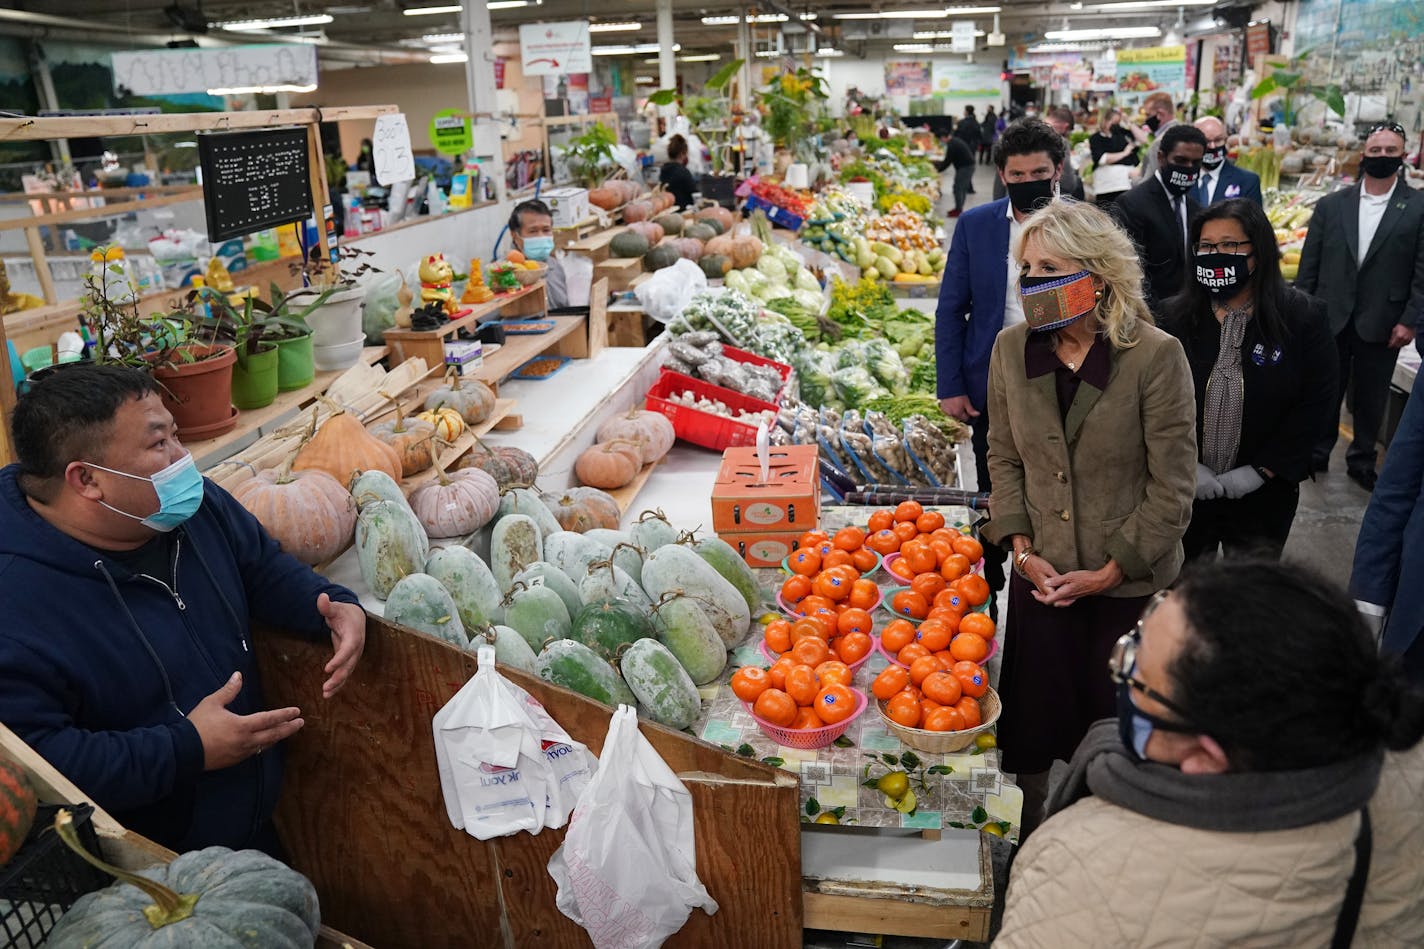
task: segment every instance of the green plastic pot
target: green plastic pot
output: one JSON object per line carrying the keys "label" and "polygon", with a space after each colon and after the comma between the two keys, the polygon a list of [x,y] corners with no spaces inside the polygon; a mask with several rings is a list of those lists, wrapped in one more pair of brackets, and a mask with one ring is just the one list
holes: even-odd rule
{"label": "green plastic pot", "polygon": [[310,333],[299,337],[277,340],[278,390],[283,392],[299,389],[311,383],[315,374],[312,343],[313,339]]}
{"label": "green plastic pot", "polygon": [[271,404],[275,399],[278,391],[279,349],[268,342],[255,354],[247,354],[244,347],[240,347],[232,376],[232,403],[240,410],[257,409]]}

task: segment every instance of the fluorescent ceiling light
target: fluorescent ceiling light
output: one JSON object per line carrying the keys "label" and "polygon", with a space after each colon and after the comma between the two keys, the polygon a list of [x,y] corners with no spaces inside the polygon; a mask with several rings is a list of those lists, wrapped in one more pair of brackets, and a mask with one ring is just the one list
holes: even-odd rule
{"label": "fluorescent ceiling light", "polygon": [[933,52],[935,48],[932,44],[922,43],[924,44],[905,43],[907,44],[895,44],[892,49],[897,52],[913,52],[926,53]]}
{"label": "fluorescent ceiling light", "polygon": [[1088,5],[1091,9],[1110,12],[1116,10],[1141,9],[1168,7],[1211,6],[1215,4],[1218,0],[1124,0],[1124,2],[1101,3]]}
{"label": "fluorescent ceiling light", "polygon": [[832,58],[841,57],[845,55],[844,51],[836,48],[821,48],[816,51],[816,57],[821,58]]}
{"label": "fluorescent ceiling light", "polygon": [[430,56],[429,61],[432,64],[440,64],[465,63],[468,59],[467,53],[462,52],[452,52],[448,53],[440,53]]}
{"label": "fluorescent ceiling light", "polygon": [[490,10],[496,10],[520,8],[525,7],[530,5],[529,0],[492,0],[486,4],[486,8]]}
{"label": "fluorescent ceiling light", "polygon": [[218,88],[206,89],[208,95],[218,96],[247,94],[251,93],[260,94],[273,94],[282,92],[297,93],[305,93],[314,91],[319,87],[315,84],[304,85],[290,84],[274,84],[276,85]]}
{"label": "fluorescent ceiling light", "polygon": [[680,62],[711,62],[720,60],[723,57],[719,54],[706,53],[708,54],[699,54],[677,57]]}
{"label": "fluorescent ceiling light", "polygon": [[1046,43],[1041,43],[1030,47],[1025,51],[1029,54],[1034,54],[1064,52],[1072,52],[1110,49],[1118,44],[1114,41],[1099,40],[1101,41]]}
{"label": "fluorescent ceiling light", "polygon": [[638,76],[635,80],[635,84],[640,85],[656,85],[657,81],[654,77],[646,76]]}
{"label": "fluorescent ceiling light", "polygon": [[427,44],[446,44],[453,43],[462,44],[464,40],[464,33],[440,33],[438,34],[427,34],[421,37],[421,41]]}
{"label": "fluorescent ceiling light", "polygon": [[1045,32],[1045,39],[1053,41],[1071,41],[1117,39],[1157,38],[1162,35],[1160,28],[1153,26],[1127,26],[1129,27],[1050,30]]}
{"label": "fluorescent ceiling light", "polygon": [[589,29],[591,33],[636,31],[642,28],[641,22],[627,21],[622,22],[596,22],[590,24]]}
{"label": "fluorescent ceiling light", "polygon": [[448,5],[428,7],[410,8],[403,10],[403,14],[407,16],[437,15],[441,14],[458,13],[462,10],[461,5]]}
{"label": "fluorescent ceiling light", "polygon": [[833,18],[841,20],[881,19],[891,18],[898,19],[941,19],[960,16],[999,13],[1003,9],[999,6],[982,6],[923,10],[886,10],[878,12],[850,13],[833,14]]}
{"label": "fluorescent ceiling light", "polygon": [[238,32],[256,31],[274,28],[330,24],[334,18],[328,14],[305,15],[220,22],[208,24],[213,27]]}
{"label": "fluorescent ceiling light", "polygon": [[[925,39],[951,39],[955,34],[951,31],[918,31],[913,34],[913,38],[918,40]],[[975,30],[973,35],[976,37],[982,37],[986,35],[985,31],[981,30]]]}
{"label": "fluorescent ceiling light", "polygon": [[[661,52],[661,47],[656,43],[646,43],[648,44],[596,46],[592,47],[591,54],[597,56],[635,55]],[[681,50],[680,44],[674,44],[673,49],[674,53]]]}
{"label": "fluorescent ceiling light", "polygon": [[[752,14],[745,19],[747,23],[780,23],[789,21],[788,15],[779,13]],[[705,16],[701,18],[702,25],[736,25],[742,22],[742,17],[737,15],[720,15],[716,16]],[[798,19],[802,21],[812,21],[818,18],[817,13],[803,13],[798,15]]]}

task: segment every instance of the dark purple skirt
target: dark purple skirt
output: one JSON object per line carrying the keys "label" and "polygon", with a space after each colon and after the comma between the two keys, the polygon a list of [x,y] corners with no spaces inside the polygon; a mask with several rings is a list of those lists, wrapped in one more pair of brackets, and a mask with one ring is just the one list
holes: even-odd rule
{"label": "dark purple skirt", "polygon": [[1107,596],[1087,597],[1068,607],[1044,606],[1032,597],[1033,586],[1015,572],[1010,579],[1003,657],[998,688],[1003,708],[996,730],[1005,773],[1047,772],[1055,759],[1069,760],[1093,721],[1116,715],[1115,687],[1108,674],[1108,660],[1115,642],[1135,625],[1149,597],[1116,598]]}

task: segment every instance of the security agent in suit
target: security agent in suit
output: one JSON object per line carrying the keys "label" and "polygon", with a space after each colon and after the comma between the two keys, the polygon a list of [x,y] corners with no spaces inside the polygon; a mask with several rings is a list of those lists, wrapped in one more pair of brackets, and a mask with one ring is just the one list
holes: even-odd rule
{"label": "security agent in suit", "polygon": [[1203,160],[1203,168],[1194,197],[1203,208],[1228,200],[1240,198],[1254,202],[1258,206],[1264,206],[1259,175],[1240,168],[1226,158],[1227,133],[1225,124],[1213,115],[1197,120],[1194,124],[1207,138],[1207,147]]}
{"label": "security agent in suit", "polygon": [[[1339,357],[1339,402],[1349,394],[1355,433],[1346,455],[1348,476],[1367,490],[1373,490],[1376,479],[1377,442],[1399,349],[1414,340],[1416,327],[1424,313],[1424,194],[1410,189],[1399,174],[1406,145],[1405,129],[1394,123],[1377,126],[1367,137],[1359,184],[1320,199],[1309,226],[1296,281],[1297,288],[1325,299]],[[1338,433],[1338,410],[1318,438],[1313,455],[1313,470],[1325,471]]]}
{"label": "security agent in suit", "polygon": [[1108,209],[1135,243],[1146,282],[1145,297],[1154,314],[1160,314],[1162,301],[1177,294],[1182,289],[1187,271],[1189,221],[1201,208],[1192,196],[1199,178],[1207,139],[1196,127],[1177,124],[1169,128],[1160,139],[1162,163],[1155,174],[1119,197]]}

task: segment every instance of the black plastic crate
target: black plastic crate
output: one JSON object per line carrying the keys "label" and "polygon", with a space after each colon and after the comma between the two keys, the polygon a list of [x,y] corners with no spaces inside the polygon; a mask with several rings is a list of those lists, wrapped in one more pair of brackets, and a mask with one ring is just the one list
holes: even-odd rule
{"label": "black plastic crate", "polygon": [[[61,806],[42,805],[38,809],[33,827],[19,851],[12,860],[0,869],[0,949],[34,949],[41,946],[62,915],[83,895],[106,887],[113,881],[70,850],[52,829],[54,817]],[[93,808],[87,804],[69,805],[79,839],[92,854],[102,855],[92,821]]]}

